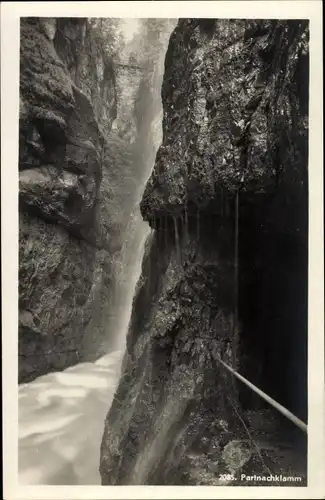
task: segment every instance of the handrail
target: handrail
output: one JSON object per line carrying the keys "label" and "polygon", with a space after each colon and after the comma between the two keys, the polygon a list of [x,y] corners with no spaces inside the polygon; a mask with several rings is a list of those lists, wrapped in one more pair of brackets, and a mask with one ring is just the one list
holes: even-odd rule
{"label": "handrail", "polygon": [[218,361],[229,371],[242,382],[282,414],[292,422],[304,432],[307,434],[308,430],[307,424],[306,424],[287,409],[265,393],[238,373],[218,357],[216,355],[215,359]]}

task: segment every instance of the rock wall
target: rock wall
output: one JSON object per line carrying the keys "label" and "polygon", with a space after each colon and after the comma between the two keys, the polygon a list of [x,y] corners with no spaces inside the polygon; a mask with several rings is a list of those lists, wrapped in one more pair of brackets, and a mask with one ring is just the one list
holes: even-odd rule
{"label": "rock wall", "polygon": [[[287,398],[293,387],[288,385],[284,359],[300,378],[300,390],[306,387],[307,272],[308,136],[308,23],[304,21],[192,20],[181,19],[172,34],[166,57],[162,93],[164,113],[163,122],[163,141],[141,203],[141,213],[154,230],[147,246],[127,340],[128,346],[121,379],[114,401],[107,417],[102,443],[100,468],[103,484],[220,484],[219,473],[234,473],[250,461],[251,454],[237,443],[247,441],[245,419],[240,417],[244,399],[247,406],[254,405],[218,363],[217,356],[231,364],[290,407],[295,403]],[[302,414],[306,408],[306,389],[298,406]],[[286,388],[282,395],[277,392],[280,380]]]}
{"label": "rock wall", "polygon": [[95,25],[88,19],[73,19],[65,18],[54,20],[56,27],[55,35],[53,40],[55,48],[62,61],[64,62],[77,86],[85,93],[92,103],[93,111],[100,129],[106,135],[110,132],[113,120],[116,118],[118,101],[116,89],[116,68],[114,62],[114,53],[110,53],[105,46],[105,38],[100,38],[98,30],[95,29]]}
{"label": "rock wall", "polygon": [[79,361],[91,360],[105,353],[113,341],[109,321],[118,271],[122,257],[128,221],[138,199],[137,180],[133,172],[132,148],[127,134],[111,132],[113,121],[119,119],[118,108],[128,107],[131,117],[135,103],[133,99],[138,82],[133,82],[133,92],[130,99],[117,93],[115,59],[109,52],[106,41],[90,19],[25,18],[21,22],[20,108],[19,133],[19,200],[20,220],[19,319],[19,382],[25,382],[50,371],[62,369]]}

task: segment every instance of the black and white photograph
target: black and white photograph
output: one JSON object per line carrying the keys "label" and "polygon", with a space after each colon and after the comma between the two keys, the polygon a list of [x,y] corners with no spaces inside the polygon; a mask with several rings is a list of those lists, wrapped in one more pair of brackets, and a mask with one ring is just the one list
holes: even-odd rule
{"label": "black and white photograph", "polygon": [[17,381],[18,387],[18,479],[20,486],[186,486],[307,488],[308,484],[309,367],[313,361],[309,355],[310,189],[310,22],[308,18],[267,17],[160,17],[149,17],[144,16],[50,17],[23,16],[19,22],[19,122],[18,153],[19,185]]}

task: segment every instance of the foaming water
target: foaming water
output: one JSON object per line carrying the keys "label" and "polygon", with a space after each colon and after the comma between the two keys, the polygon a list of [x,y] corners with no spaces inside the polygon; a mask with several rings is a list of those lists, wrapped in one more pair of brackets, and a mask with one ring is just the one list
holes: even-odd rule
{"label": "foaming water", "polygon": [[99,463],[100,445],[107,411],[111,404],[119,377],[123,351],[113,351],[93,363],[81,363],[63,371],[42,376],[32,382],[19,386],[19,483],[32,485],[83,485],[100,484]]}

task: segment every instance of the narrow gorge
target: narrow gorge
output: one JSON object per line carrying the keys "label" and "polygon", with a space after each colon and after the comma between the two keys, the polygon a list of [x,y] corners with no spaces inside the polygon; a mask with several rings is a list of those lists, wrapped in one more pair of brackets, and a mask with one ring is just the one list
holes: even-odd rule
{"label": "narrow gorge", "polygon": [[[239,474],[282,474],[307,480],[306,435],[230,374],[220,362],[221,359],[303,421],[307,422],[307,292],[308,292],[308,93],[309,93],[309,21],[231,19],[24,19],[21,24],[19,202],[20,202],[19,377],[22,439],[20,443],[21,468],[26,481],[46,484],[237,485]],[[63,468],[69,463],[71,473],[38,474],[36,457],[32,474],[27,464],[36,443],[35,432],[26,431],[27,420],[47,412],[39,401],[45,389],[54,395],[47,403],[69,407],[70,444],[60,459]],[[90,400],[64,395],[48,384],[70,385],[69,376],[81,375],[78,391],[87,387]],[[85,409],[91,400],[96,409],[97,393],[101,409],[89,415]],[[86,472],[90,447],[95,456],[89,476]],[[71,426],[86,434],[88,441],[82,442]],[[76,428],[73,415],[88,415]],[[42,437],[46,454],[52,441]],[[92,385],[87,382],[95,374],[97,378]],[[92,431],[96,427],[96,439],[92,442]]]}
{"label": "narrow gorge", "polygon": [[19,267],[19,477],[24,484],[99,484],[99,451],[105,416],[117,383],[135,287],[140,272],[145,240],[151,230],[140,214],[139,203],[161,139],[162,106],[160,93],[166,46],[175,21],[160,19],[79,19],[30,18],[21,20],[19,152],[19,206],[20,212]]}

